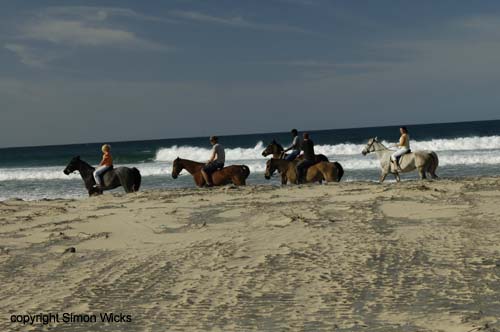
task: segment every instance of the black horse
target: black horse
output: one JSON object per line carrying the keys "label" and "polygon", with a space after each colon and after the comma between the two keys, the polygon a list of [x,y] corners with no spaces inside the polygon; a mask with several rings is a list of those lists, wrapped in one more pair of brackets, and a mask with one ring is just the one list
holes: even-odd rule
{"label": "black horse", "polygon": [[[273,140],[266,148],[262,153],[262,156],[267,157],[265,156],[272,155],[273,155],[273,158],[278,159],[283,159],[288,155],[284,154],[284,149],[282,145],[280,144],[275,140]],[[322,154],[317,154],[315,155],[316,159],[316,162],[319,162],[324,161],[329,162],[328,158],[324,155]],[[304,156],[300,156],[295,159],[298,160],[302,160]]]}
{"label": "black horse", "polygon": [[97,188],[94,187],[96,183],[93,174],[96,169],[84,161],[80,159],[80,155],[72,159],[63,171],[66,176],[75,171],[79,171],[89,195],[89,196],[102,194],[104,190],[110,190],[122,186],[127,194],[129,193],[138,191],[141,183],[141,174],[137,168],[120,167],[111,169],[105,172],[103,176],[103,187]]}

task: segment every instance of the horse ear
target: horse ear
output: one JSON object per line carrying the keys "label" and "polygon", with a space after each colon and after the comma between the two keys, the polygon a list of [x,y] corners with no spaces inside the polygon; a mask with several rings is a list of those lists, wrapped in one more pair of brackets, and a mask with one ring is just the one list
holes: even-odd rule
{"label": "horse ear", "polygon": [[276,143],[276,141],[273,137],[272,143]]}
{"label": "horse ear", "polygon": [[77,158],[75,159],[80,160],[80,156],[79,155],[75,157]]}
{"label": "horse ear", "polygon": [[378,137],[376,137],[375,136],[374,141],[378,141]]}

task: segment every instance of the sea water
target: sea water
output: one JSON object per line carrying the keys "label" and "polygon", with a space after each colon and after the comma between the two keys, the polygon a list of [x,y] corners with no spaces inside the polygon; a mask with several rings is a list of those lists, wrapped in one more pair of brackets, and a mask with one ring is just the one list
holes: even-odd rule
{"label": "sea water", "polygon": [[[78,172],[68,175],[64,175],[63,170],[72,157],[79,155],[82,159],[93,165],[98,164],[102,155],[100,151],[101,144],[109,142],[83,144],[11,148],[0,149],[0,200],[15,198],[30,200],[46,198],[71,198],[86,197],[86,192]],[[477,176],[500,175],[500,120],[488,121],[417,125],[409,126],[412,150],[433,150],[437,152],[439,159],[438,175],[443,178],[453,178],[467,176]],[[191,177],[185,170],[176,181],[171,176],[173,160],[178,157],[199,161],[206,161],[209,157],[211,148],[207,137],[123,142],[111,142],[115,167],[122,166],[137,167],[142,175],[141,189],[188,187],[195,187]],[[385,144],[395,144],[399,138],[399,128],[392,127],[379,127],[309,131],[317,153],[325,154],[329,159],[341,163],[345,171],[343,181],[377,181],[379,174],[379,164],[374,153],[364,156],[360,153],[370,137],[377,137]],[[247,184],[260,184],[279,185],[278,176],[266,181],[264,175],[266,160],[261,153],[273,139],[285,146],[291,143],[292,138],[289,132],[244,135],[220,136],[220,143],[226,148],[226,165],[243,164],[249,166],[251,173]],[[403,174],[403,179],[416,179],[417,173]],[[115,191],[123,191],[121,187]]]}

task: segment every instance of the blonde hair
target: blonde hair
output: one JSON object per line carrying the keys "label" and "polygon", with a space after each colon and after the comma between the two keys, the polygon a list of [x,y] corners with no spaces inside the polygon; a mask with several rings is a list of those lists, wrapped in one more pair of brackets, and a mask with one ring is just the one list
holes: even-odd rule
{"label": "blonde hair", "polygon": [[102,144],[101,150],[104,152],[109,152],[111,148],[112,147],[108,144],[104,144],[103,146]]}

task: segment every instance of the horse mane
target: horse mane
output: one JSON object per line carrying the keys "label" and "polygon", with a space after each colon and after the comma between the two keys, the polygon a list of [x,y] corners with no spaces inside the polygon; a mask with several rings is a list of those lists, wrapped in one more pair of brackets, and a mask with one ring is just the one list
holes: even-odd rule
{"label": "horse mane", "polygon": [[184,161],[197,164],[203,165],[206,163],[200,162],[199,162],[187,159],[179,158],[177,159],[180,161]]}
{"label": "horse mane", "polygon": [[376,143],[382,147],[384,149],[388,150],[388,149],[383,143],[378,140],[378,138],[374,138],[374,143]]}
{"label": "horse mane", "polygon": [[271,143],[271,145],[274,144],[281,150],[284,150],[283,146],[274,139],[273,140]]}
{"label": "horse mane", "polygon": [[91,169],[95,169],[95,168],[85,161],[79,158],[78,159],[83,166],[88,168]]}

